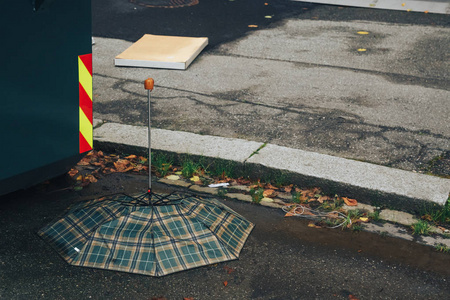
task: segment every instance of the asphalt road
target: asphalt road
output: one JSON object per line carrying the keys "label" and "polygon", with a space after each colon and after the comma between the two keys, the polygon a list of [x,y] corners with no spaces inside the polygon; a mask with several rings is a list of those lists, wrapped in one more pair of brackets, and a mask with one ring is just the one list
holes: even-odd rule
{"label": "asphalt road", "polygon": [[[0,246],[0,299],[151,299],[155,297],[164,297],[168,299],[182,299],[189,296],[198,299],[349,299],[349,294],[361,299],[447,299],[450,295],[450,255],[437,252],[432,248],[405,241],[361,232],[356,234],[348,231],[309,228],[303,219],[284,218],[281,211],[229,200],[223,202],[253,222],[256,226],[246,243],[238,260],[200,268],[157,278],[118,272],[70,266],[48,245],[37,236],[36,232],[53,219],[72,203],[117,192],[138,193],[144,191],[148,179],[144,176],[122,174],[112,174],[80,191],[60,190],[70,186],[66,178],[62,177],[30,189],[0,197],[0,230],[2,234]],[[160,184],[154,188],[162,193],[172,190]]]}
{"label": "asphalt road", "polygon": [[[417,172],[433,172],[437,175],[450,176],[449,76],[449,19],[447,15],[329,6],[283,0],[231,1],[227,0],[201,1],[196,5],[180,8],[159,8],[147,7],[125,0],[104,1],[96,0],[93,4],[93,35],[97,38],[94,47],[94,117],[107,121],[135,125],[147,125],[146,95],[141,83],[148,77],[154,77],[156,86],[153,95],[153,127],[225,137],[240,138],[369,162]],[[209,37],[210,44],[185,71],[155,69],[114,67],[113,58],[146,33],[155,34]],[[134,0],[142,4],[151,2],[144,0]],[[357,33],[366,30],[367,36]]]}

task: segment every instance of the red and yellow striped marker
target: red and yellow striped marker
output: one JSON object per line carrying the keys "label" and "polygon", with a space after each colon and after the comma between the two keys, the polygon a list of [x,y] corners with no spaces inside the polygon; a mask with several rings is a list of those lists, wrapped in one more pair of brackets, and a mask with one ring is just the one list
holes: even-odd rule
{"label": "red and yellow striped marker", "polygon": [[78,55],[79,85],[79,153],[83,153],[93,149],[93,130],[92,89],[92,54]]}

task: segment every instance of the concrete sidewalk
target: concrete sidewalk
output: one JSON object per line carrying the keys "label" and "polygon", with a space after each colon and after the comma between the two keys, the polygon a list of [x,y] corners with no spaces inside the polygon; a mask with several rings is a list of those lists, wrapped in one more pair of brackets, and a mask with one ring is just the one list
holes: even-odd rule
{"label": "concrete sidewalk", "polygon": [[[429,205],[437,204],[441,206],[445,204],[450,194],[450,179],[446,179],[382,166],[343,158],[274,145],[238,139],[196,134],[187,132],[165,130],[161,129],[152,129],[152,150],[196,157],[202,157],[232,161],[243,167],[251,166],[255,176],[275,170],[284,172],[289,175],[289,182],[304,186],[319,186],[326,192],[332,191],[344,196],[356,197],[359,201],[367,203],[382,203],[395,208],[406,211],[414,211]],[[148,146],[147,127],[127,125],[115,123],[104,123],[97,119],[94,134],[96,148],[109,150],[113,149],[128,153],[145,152]]]}

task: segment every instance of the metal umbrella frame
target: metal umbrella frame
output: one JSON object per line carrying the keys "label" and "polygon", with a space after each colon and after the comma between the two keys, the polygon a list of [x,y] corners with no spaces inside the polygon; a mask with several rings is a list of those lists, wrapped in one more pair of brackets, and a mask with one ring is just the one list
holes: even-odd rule
{"label": "metal umbrella frame", "polygon": [[[237,259],[244,244],[254,225],[243,217],[213,198],[203,198],[192,195],[161,195],[152,192],[151,179],[151,167],[149,169],[148,191],[137,197],[121,194],[77,203],[68,208],[62,216],[40,230],[38,234],[47,242],[71,265],[128,272],[154,276],[162,276],[176,272],[230,260]],[[155,82],[150,78],[145,81],[145,87],[148,91],[149,124],[148,129],[149,153],[149,166],[151,166],[150,94]]]}

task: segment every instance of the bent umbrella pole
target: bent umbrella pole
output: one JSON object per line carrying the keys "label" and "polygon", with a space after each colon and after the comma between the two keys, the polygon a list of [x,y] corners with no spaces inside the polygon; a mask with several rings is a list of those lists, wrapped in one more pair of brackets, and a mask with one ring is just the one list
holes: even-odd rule
{"label": "bent umbrella pole", "polygon": [[144,83],[145,88],[148,92],[148,156],[149,168],[148,187],[148,192],[150,195],[151,191],[151,110],[150,93],[153,89],[154,85],[154,80],[151,78],[149,78],[145,80],[145,85]]}

